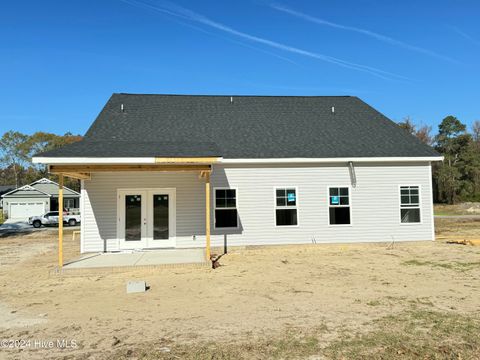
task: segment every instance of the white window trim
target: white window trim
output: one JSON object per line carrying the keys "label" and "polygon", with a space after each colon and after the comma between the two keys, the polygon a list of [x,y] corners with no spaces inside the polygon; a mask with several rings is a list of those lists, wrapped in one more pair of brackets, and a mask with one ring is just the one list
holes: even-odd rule
{"label": "white window trim", "polygon": [[[402,185],[398,185],[398,211],[399,221],[400,225],[405,226],[410,226],[419,225],[423,224],[423,215],[422,200],[422,196],[421,185],[417,184],[411,184],[407,185],[403,184]],[[412,206],[402,207],[401,200],[401,188],[404,187],[418,187],[418,191],[419,201],[418,206]],[[401,211],[401,209],[415,209],[418,208],[420,212],[420,221],[418,222],[402,222]]]}
{"label": "white window trim", "polygon": [[[237,187],[214,187],[213,190],[213,219],[214,221],[213,225],[215,230],[219,230],[238,229],[240,228],[239,209],[238,196],[239,192]],[[233,210],[233,209],[237,210],[237,226],[235,227],[217,227],[216,224],[216,209],[217,211],[216,202],[216,190],[235,190],[235,193],[236,207],[227,207],[217,208],[220,210]]]}
{"label": "white window trim", "polygon": [[[352,190],[351,185],[328,185],[327,188],[326,198],[328,210],[327,213],[327,223],[329,227],[349,227],[353,226],[352,207]],[[348,207],[349,209],[350,223],[348,224],[331,224],[330,221],[330,207]],[[332,188],[348,188],[349,200],[349,205],[330,205],[330,189]]]}
{"label": "white window trim", "polygon": [[[300,226],[299,205],[300,205],[299,200],[298,186],[275,186],[273,190],[274,196],[274,227],[277,228],[295,228]],[[295,225],[277,225],[276,212],[277,209],[295,209],[297,214],[297,224]],[[276,196],[277,189],[293,189],[295,190],[296,202],[295,206],[277,206],[277,194]]]}

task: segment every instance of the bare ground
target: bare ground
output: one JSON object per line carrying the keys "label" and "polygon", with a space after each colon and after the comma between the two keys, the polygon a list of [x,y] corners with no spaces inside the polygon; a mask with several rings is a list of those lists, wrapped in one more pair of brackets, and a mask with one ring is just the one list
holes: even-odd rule
{"label": "bare ground", "polygon": [[[480,359],[480,247],[453,245],[444,242],[398,243],[389,249],[388,244],[314,245],[236,249],[221,259],[222,267],[216,270],[188,267],[134,270],[121,273],[100,272],[92,275],[62,276],[49,274],[56,262],[56,239],[53,231],[0,239],[0,339],[22,340],[18,344],[2,343],[0,357],[9,359],[52,358],[108,359],[137,358],[157,359],[316,358],[360,359],[365,357],[381,359],[399,358]],[[454,234],[463,237],[480,237],[480,221],[440,219],[437,223],[437,235]],[[135,279],[146,280],[151,289],[141,294],[125,294],[126,281]],[[78,246],[66,237],[66,258],[78,255]],[[75,342],[76,346],[64,349],[56,343],[57,339]],[[38,342],[54,341],[52,345]]]}

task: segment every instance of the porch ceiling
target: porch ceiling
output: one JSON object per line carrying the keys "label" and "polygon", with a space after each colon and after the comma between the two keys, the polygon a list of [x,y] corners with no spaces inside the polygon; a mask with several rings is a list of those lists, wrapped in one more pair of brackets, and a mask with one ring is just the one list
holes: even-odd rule
{"label": "porch ceiling", "polygon": [[80,164],[66,165],[49,165],[49,172],[53,174],[62,174],[65,176],[83,179],[89,179],[92,172],[121,172],[144,171],[178,172],[192,171],[197,172],[211,172],[211,164],[174,164],[159,163],[155,164],[150,164],[128,165],[123,164],[101,165],[84,165]]}

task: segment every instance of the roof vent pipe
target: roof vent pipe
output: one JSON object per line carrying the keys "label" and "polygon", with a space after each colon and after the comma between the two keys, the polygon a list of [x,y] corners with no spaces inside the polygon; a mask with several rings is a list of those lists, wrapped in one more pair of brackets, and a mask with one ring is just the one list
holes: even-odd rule
{"label": "roof vent pipe", "polygon": [[230,99],[230,103],[233,103],[233,96],[231,96]]}
{"label": "roof vent pipe", "polygon": [[122,102],[121,107],[121,112],[124,112],[124,105]]}
{"label": "roof vent pipe", "polygon": [[332,114],[336,113],[335,112],[335,107],[333,106],[332,105],[331,110]]}

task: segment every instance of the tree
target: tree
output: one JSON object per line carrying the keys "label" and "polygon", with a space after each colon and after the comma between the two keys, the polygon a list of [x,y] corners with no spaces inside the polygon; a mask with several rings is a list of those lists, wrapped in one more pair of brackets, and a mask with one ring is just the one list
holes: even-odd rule
{"label": "tree", "polygon": [[398,124],[401,128],[405,130],[409,133],[413,135],[417,134],[416,133],[416,126],[413,122],[410,116],[406,116],[403,120],[404,121],[399,122]]}
{"label": "tree", "polygon": [[432,128],[433,127],[426,125],[422,126],[416,131],[415,136],[421,141],[426,144],[430,146],[432,146],[434,142],[434,138],[431,136],[431,132]]}
{"label": "tree", "polygon": [[29,160],[25,144],[28,138],[28,136],[19,132],[9,131],[4,134],[0,140],[0,150],[1,152],[0,161],[3,165],[7,167],[11,167],[13,174],[15,185],[18,189],[20,182],[20,172],[22,165],[25,165],[29,163]]}
{"label": "tree", "polygon": [[[8,185],[15,183],[16,187],[30,183],[42,177],[57,178],[48,174],[47,169],[44,165],[36,165],[31,162],[32,156],[42,152],[50,150],[81,140],[82,136],[67,133],[63,136],[44,132],[37,132],[30,136],[19,132],[9,131],[4,134],[0,140],[0,163],[2,167],[0,171],[1,176],[0,181],[3,185]],[[65,185],[75,190],[79,190],[79,184],[78,180],[66,178]]]}
{"label": "tree", "polygon": [[439,126],[439,131],[436,137],[436,150],[443,154],[445,159],[443,163],[437,167],[435,172],[440,198],[451,204],[456,203],[460,194],[464,195],[472,190],[471,186],[474,175],[478,166],[476,157],[473,151],[473,141],[471,135],[466,132],[466,125],[462,123],[454,116],[446,116]]}
{"label": "tree", "polygon": [[[30,136],[26,144],[27,151],[30,158],[40,153],[58,148],[81,140],[83,138],[79,135],[74,135],[69,132],[62,136],[50,133],[41,132],[37,132]],[[38,164],[32,164],[36,169],[36,177],[45,177],[52,178],[52,176],[48,174],[47,169],[44,165]],[[69,178],[64,178],[64,185],[76,191],[80,190],[79,180]],[[57,180],[56,177],[51,180]]]}
{"label": "tree", "polygon": [[34,155],[70,144],[81,140],[83,138],[78,135],[73,135],[68,132],[64,135],[58,135],[50,133],[40,132],[36,132],[27,139],[25,146],[29,157],[33,157]]}
{"label": "tree", "polygon": [[407,116],[400,122],[398,124],[401,128],[405,130],[412,135],[416,136],[419,140],[428,145],[432,147],[434,140],[431,134],[432,127],[425,125],[421,126],[417,131],[417,127],[414,123],[410,116]]}
{"label": "tree", "polygon": [[472,128],[472,136],[474,141],[478,143],[480,143],[480,120],[477,120],[473,123]]}

